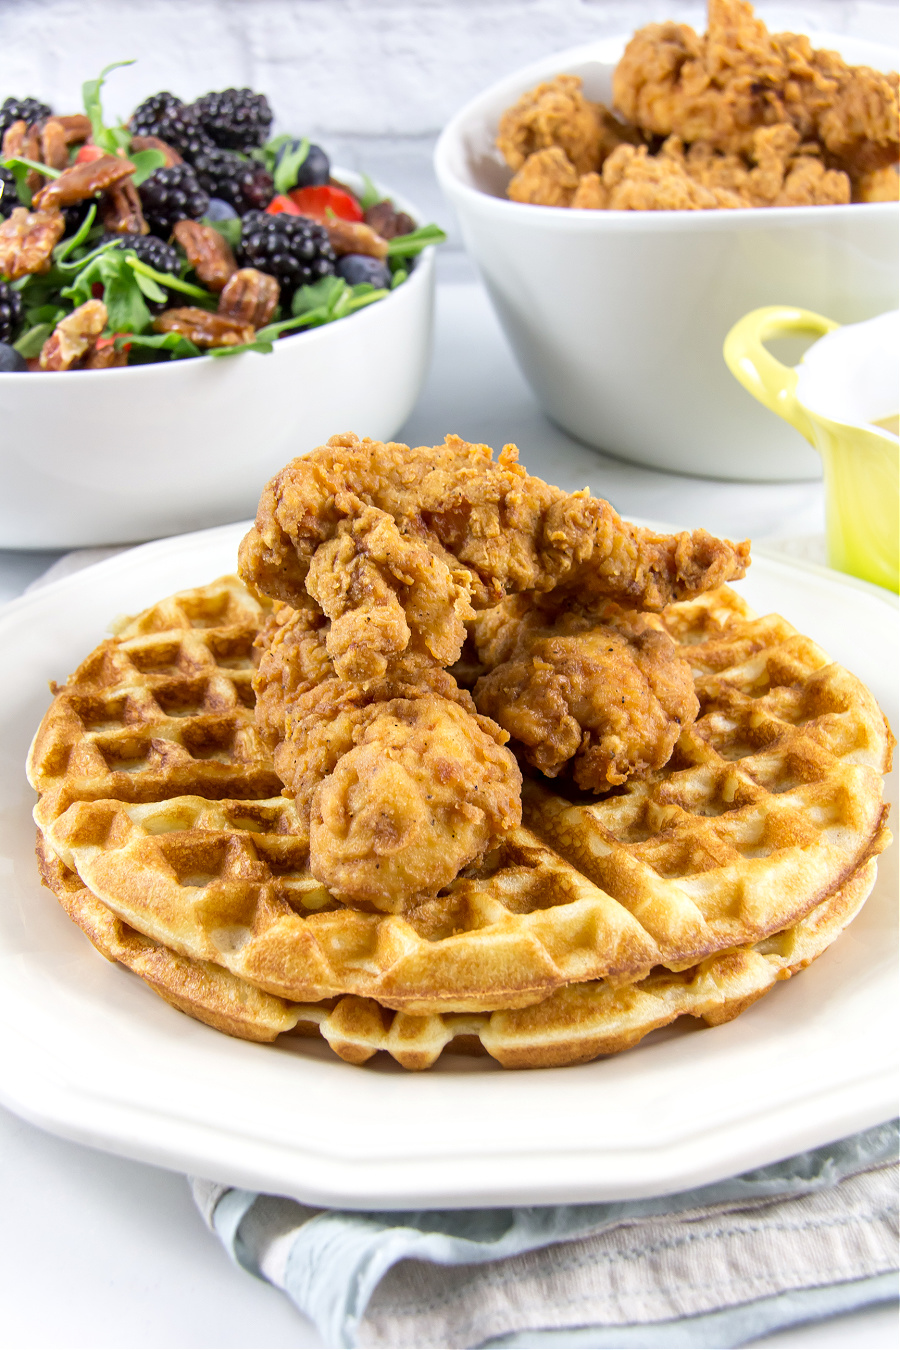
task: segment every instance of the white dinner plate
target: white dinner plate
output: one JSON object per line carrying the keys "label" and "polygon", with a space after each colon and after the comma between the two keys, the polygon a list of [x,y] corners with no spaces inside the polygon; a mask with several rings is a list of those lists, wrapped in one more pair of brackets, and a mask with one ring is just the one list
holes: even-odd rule
{"label": "white dinner plate", "polygon": [[[889,1118],[895,1110],[897,848],[882,858],[875,891],[855,923],[811,969],[777,988],[735,1022],[711,1029],[685,1018],[625,1054],[582,1066],[538,1071],[504,1071],[492,1061],[445,1055],[431,1072],[411,1075],[381,1055],[362,1068],[343,1063],[319,1042],[297,1039],[266,1047],[229,1038],[171,1009],[135,976],[101,958],[39,882],[33,856],[32,794],[22,770],[30,739],[48,703],[47,680],[62,680],[101,639],[115,614],[135,612],[174,590],[205,583],[234,568],[240,525],[147,544],[17,600],[0,613],[0,637],[6,653],[0,677],[0,1097],[12,1110],[58,1134],[134,1158],[320,1204],[363,1208],[519,1204],[613,1199],[677,1190],[760,1165]],[[778,610],[869,684],[896,728],[897,623],[891,597],[849,579],[762,555],[739,588],[759,611]]]}

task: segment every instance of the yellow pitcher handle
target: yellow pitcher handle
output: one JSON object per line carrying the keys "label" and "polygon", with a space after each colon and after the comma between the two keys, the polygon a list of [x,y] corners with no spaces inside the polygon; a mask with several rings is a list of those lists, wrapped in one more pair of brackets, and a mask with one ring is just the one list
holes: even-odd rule
{"label": "yellow pitcher handle", "polygon": [[764,346],[765,341],[779,337],[805,335],[820,337],[841,325],[813,312],[786,306],[767,306],[748,313],[734,325],[726,337],[723,350],[725,360],[732,373],[757,400],[791,424],[810,442],[814,444],[814,434],[809,419],[794,394],[798,376],[796,371],[776,359]]}

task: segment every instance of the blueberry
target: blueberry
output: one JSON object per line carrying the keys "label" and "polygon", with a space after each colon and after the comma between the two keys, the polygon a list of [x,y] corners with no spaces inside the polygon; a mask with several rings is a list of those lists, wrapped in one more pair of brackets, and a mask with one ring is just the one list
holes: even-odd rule
{"label": "blueberry", "polygon": [[205,213],[205,218],[214,221],[219,221],[229,219],[237,219],[238,213],[231,204],[217,197],[210,197],[209,201],[209,205]]}
{"label": "blueberry", "polygon": [[0,343],[0,373],[24,372],[28,369],[26,361],[13,346],[5,343]]}
{"label": "blueberry", "polygon": [[390,288],[391,274],[387,264],[373,257],[361,254],[348,254],[338,259],[335,269],[336,273],[351,285],[368,283],[377,288]]}
{"label": "blueberry", "polygon": [[[310,144],[306,157],[299,167],[295,187],[317,186],[327,184],[330,177],[331,168],[329,158],[320,147],[314,144]],[[280,163],[285,154],[295,151],[301,143],[299,140],[293,140],[284,144],[277,153],[276,164]]]}

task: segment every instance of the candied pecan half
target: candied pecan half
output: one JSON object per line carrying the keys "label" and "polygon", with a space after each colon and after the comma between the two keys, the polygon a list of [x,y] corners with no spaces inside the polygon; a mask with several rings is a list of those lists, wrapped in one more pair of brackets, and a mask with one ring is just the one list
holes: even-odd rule
{"label": "candied pecan half", "polygon": [[412,218],[406,213],[396,211],[391,201],[385,200],[375,204],[364,212],[364,222],[384,239],[389,240],[399,236],[411,233],[415,230],[416,226]]}
{"label": "candied pecan half", "polygon": [[110,233],[127,233],[143,235],[149,233],[149,228],[143,215],[140,197],[131,179],[123,179],[102,195],[100,206],[100,215],[106,231]]}
{"label": "candied pecan half", "polygon": [[163,167],[173,167],[184,162],[182,157],[176,150],[163,140],[151,135],[134,135],[131,140],[131,150],[135,153],[145,150],[154,149],[161,151],[166,157]]}
{"label": "candied pecan half", "polygon": [[388,250],[387,241],[366,224],[335,219],[329,221],[325,224],[332,247],[338,256],[351,253],[368,255],[380,259],[386,257]]}
{"label": "candied pecan half", "polygon": [[214,314],[193,306],[166,310],[152,321],[154,329],[159,333],[179,332],[200,347],[215,347],[234,346],[253,341],[256,334],[253,326],[219,314]]}
{"label": "candied pecan half", "polygon": [[98,337],[92,343],[80,364],[80,369],[101,369],[120,368],[127,365],[127,354],[125,350],[116,350],[114,337]]}
{"label": "candied pecan half", "polygon": [[34,205],[43,209],[56,206],[60,207],[73,205],[111,187],[134,172],[134,165],[126,159],[108,153],[94,160],[74,164],[62,172],[58,178],[48,183],[34,198]]}
{"label": "candied pecan half", "polygon": [[184,250],[191,265],[195,270],[201,282],[214,292],[220,292],[238,268],[231,248],[222,235],[212,227],[186,218],[176,223],[173,232],[175,238]]}
{"label": "candied pecan half", "polygon": [[2,159],[24,155],[24,148],[28,125],[23,119],[9,125],[3,135],[2,142]]}
{"label": "candied pecan half", "polygon": [[100,336],[107,320],[107,309],[102,301],[93,299],[84,303],[57,324],[54,331],[44,344],[40,356],[40,366],[43,371],[67,371],[88,352],[96,338]]}
{"label": "candied pecan half", "polygon": [[12,281],[24,275],[45,272],[49,269],[52,249],[65,231],[65,219],[60,211],[40,211],[32,213],[23,207],[16,207],[7,220],[0,222],[0,272]]}
{"label": "candied pecan half", "polygon": [[65,130],[58,118],[49,118],[42,125],[40,129],[40,161],[55,169],[64,170],[68,165],[68,147]]}
{"label": "candied pecan half", "polygon": [[54,120],[60,123],[65,133],[67,144],[77,144],[87,141],[92,132],[91,120],[84,114],[56,116]]}
{"label": "candied pecan half", "polygon": [[280,287],[276,278],[252,268],[243,268],[233,274],[220,294],[218,309],[219,314],[243,323],[249,323],[256,329],[268,323],[275,311],[280,295]]}
{"label": "candied pecan half", "polygon": [[[29,126],[23,119],[11,124],[4,133],[2,143],[2,158],[21,157],[39,161],[41,156],[40,138],[36,126]],[[26,178],[26,185],[30,191],[35,191],[43,181],[43,177],[34,170],[30,170]]]}

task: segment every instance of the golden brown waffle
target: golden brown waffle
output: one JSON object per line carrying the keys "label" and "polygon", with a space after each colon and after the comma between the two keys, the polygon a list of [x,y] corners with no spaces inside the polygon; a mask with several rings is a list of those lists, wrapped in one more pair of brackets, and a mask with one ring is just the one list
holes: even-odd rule
{"label": "golden brown waffle", "polygon": [[56,696],[35,737],[28,760],[28,781],[42,794],[58,794],[64,801],[110,798],[125,801],[153,801],[187,792],[211,798],[233,795],[256,797],[278,794],[282,787],[254,725],[252,644],[271,607],[257,601],[235,577],[224,577],[208,586],[174,595],[121,625],[116,636],[102,643],[60,688],[53,686]]}
{"label": "golden brown waffle", "polygon": [[[564,986],[602,979],[610,986],[642,980],[657,966],[683,970],[724,949],[753,944],[792,925],[838,890],[885,845],[881,777],[890,756],[891,735],[869,691],[777,616],[759,620],[727,587],[669,609],[662,620],[695,668],[702,713],[664,769],[603,799],[578,801],[534,784],[526,793],[527,819],[480,866],[404,916],[362,913],[338,905],[311,876],[293,805],[285,798],[260,799],[269,761],[239,708],[231,708],[222,782],[205,775],[207,759],[196,767],[198,787],[186,788],[189,762],[170,777],[137,700],[137,723],[129,723],[125,692],[119,729],[149,749],[123,777],[128,793],[106,787],[115,776],[101,744],[100,788],[81,768],[97,737],[72,696],[87,672],[126,658],[133,673],[125,690],[146,691],[128,643],[155,643],[173,677],[191,646],[216,630],[210,595],[226,616],[245,603],[234,580],[157,605],[98,650],[59,694],[36,739],[75,766],[69,773],[40,748],[32,758],[32,782],[44,792],[35,817],[52,849],[123,922],[181,956],[219,966],[270,994],[305,1004],[350,994],[416,1015],[525,1008]],[[225,800],[227,774],[237,776],[248,763],[247,791]],[[253,601],[247,600],[240,636],[247,653]],[[49,735],[62,722],[67,735]]]}
{"label": "golden brown waffle", "polygon": [[649,1033],[686,1014],[714,1026],[735,1018],[781,981],[811,963],[831,944],[863,904],[875,879],[875,859],[870,859],[835,893],[789,929],[750,946],[717,954],[681,974],[658,970],[636,984],[617,988],[603,981],[569,985],[529,1008],[476,1014],[448,1012],[426,1016],[386,1010],[373,1000],[351,996],[313,1004],[291,1003],[265,993],[212,962],[196,962],[172,952],[123,923],[55,855],[39,834],[38,853],[43,878],[71,917],[109,960],[123,963],[172,1006],[228,1034],[255,1041],[271,1041],[286,1033],[320,1035],[341,1058],[359,1065],[384,1050],[406,1069],[426,1069],[444,1052],[487,1053],[506,1068],[536,1068],[578,1063],[629,1049]]}

